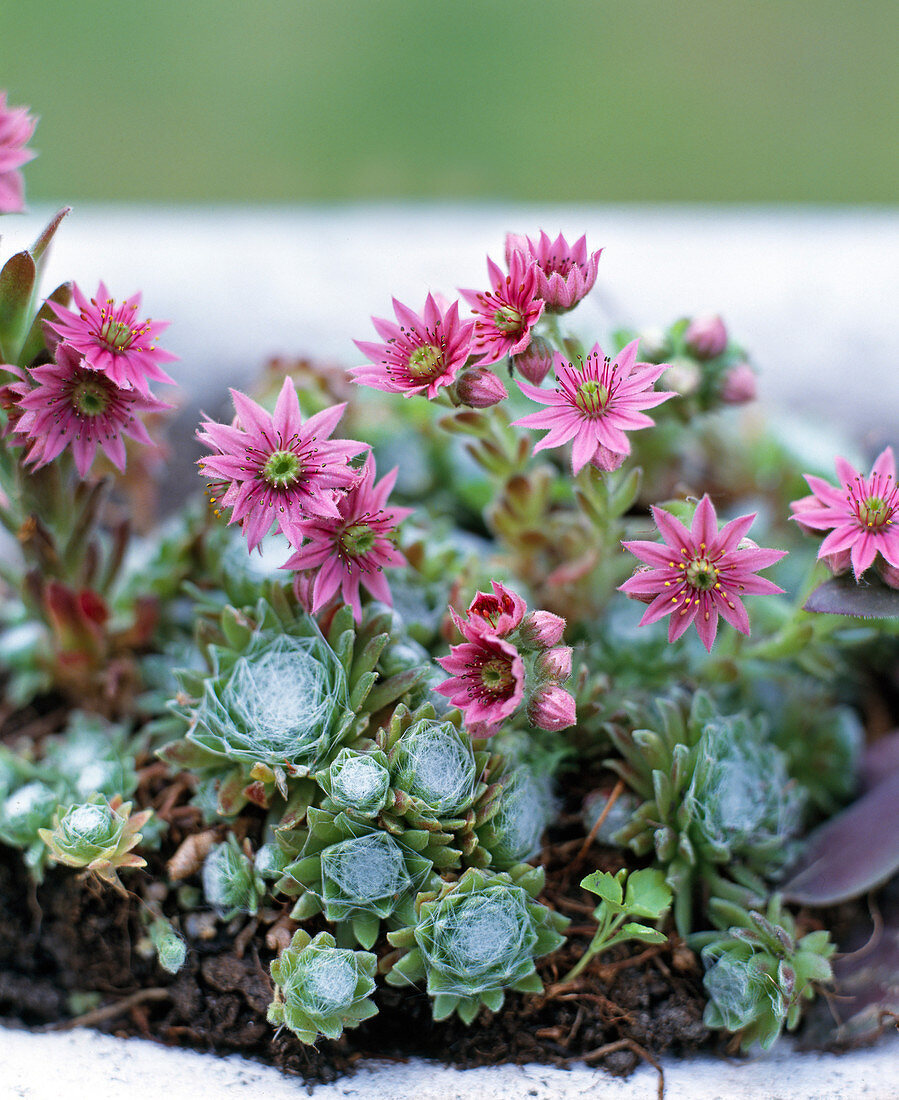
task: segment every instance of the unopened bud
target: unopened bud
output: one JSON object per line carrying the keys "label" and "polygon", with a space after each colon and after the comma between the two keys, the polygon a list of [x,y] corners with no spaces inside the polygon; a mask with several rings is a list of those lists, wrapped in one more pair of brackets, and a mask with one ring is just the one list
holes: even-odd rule
{"label": "unopened bud", "polygon": [[456,384],[456,392],[462,403],[470,407],[479,409],[490,407],[499,403],[507,397],[507,391],[503,383],[493,371],[483,367],[473,367],[462,374]]}
{"label": "unopened bud", "polygon": [[572,726],[576,720],[576,707],[574,698],[566,691],[556,684],[549,684],[538,689],[530,699],[527,709],[528,720],[537,728],[549,731],[558,731]]}
{"label": "unopened bud", "polygon": [[698,389],[701,379],[700,370],[693,361],[685,358],[678,358],[673,360],[661,376],[660,383],[665,389],[673,391],[682,396],[690,396]]}
{"label": "unopened bud", "polygon": [[[875,563],[876,570],[885,584],[890,587],[895,589],[899,589],[899,569],[888,562],[882,555],[878,554]],[[846,559],[846,565],[842,572],[848,571],[850,551],[843,551]],[[836,557],[839,555],[829,555],[829,557]]]}
{"label": "unopened bud", "polygon": [[727,346],[728,336],[726,328],[722,319],[719,315],[707,315],[694,318],[690,323],[685,334],[685,343],[688,351],[698,359],[703,360],[713,359],[724,352]]}
{"label": "unopened bud", "polygon": [[590,460],[591,465],[602,472],[610,472],[618,469],[624,462],[627,456],[625,454],[614,451],[600,443]]}
{"label": "unopened bud", "polygon": [[562,637],[566,623],[566,619],[545,610],[536,610],[527,615],[521,623],[520,632],[520,638],[523,644],[538,648],[548,649],[558,644]]}
{"label": "unopened bud", "polygon": [[533,336],[528,346],[518,355],[514,356],[512,360],[514,368],[528,381],[535,385],[540,385],[552,368],[554,355],[552,346],[541,336]]}
{"label": "unopened bud", "polygon": [[720,399],[724,404],[737,405],[748,403],[756,398],[757,390],[755,374],[748,363],[740,362],[731,368],[725,373],[720,394]]}
{"label": "unopened bud", "polygon": [[536,663],[536,670],[541,679],[549,680],[561,683],[568,679],[571,674],[572,664],[572,648],[568,646],[556,646],[542,652],[538,657]]}

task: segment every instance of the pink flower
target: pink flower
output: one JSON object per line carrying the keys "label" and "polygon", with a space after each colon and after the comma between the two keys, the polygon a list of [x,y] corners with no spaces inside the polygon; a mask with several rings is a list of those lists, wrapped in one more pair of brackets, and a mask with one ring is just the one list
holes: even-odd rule
{"label": "pink flower", "polygon": [[720,315],[707,315],[694,318],[690,323],[685,333],[685,345],[688,351],[698,359],[707,360],[715,358],[723,353],[726,349],[728,341],[727,329]]}
{"label": "pink flower", "polygon": [[548,406],[547,410],[529,414],[513,423],[518,426],[550,429],[534,448],[534,453],[561,445],[573,439],[572,463],[574,474],[595,458],[603,469],[612,467],[607,451],[626,456],[631,452],[625,431],[652,426],[655,422],[639,410],[656,406],[675,395],[668,391],[653,391],[653,385],[666,368],[665,364],[655,365],[636,363],[637,340],[626,346],[613,361],[604,355],[599,345],[595,345],[585,361],[580,361],[577,367],[556,353],[554,363],[557,386],[554,390],[544,390],[519,381],[520,389],[530,398]]}
{"label": "pink flower", "polygon": [[350,369],[355,382],[391,393],[401,393],[406,397],[422,393],[432,400],[440,388],[451,384],[468,359],[474,326],[473,322],[459,322],[457,301],[443,311],[433,296],[428,294],[422,316],[418,316],[394,298],[393,305],[398,324],[372,316],[372,323],[385,343],[354,341],[356,345],[373,363]]}
{"label": "pink flower", "polygon": [[19,168],[35,156],[34,152],[25,148],[33,133],[37,120],[28,115],[28,108],[23,107],[13,108],[7,106],[7,93],[0,90],[0,213],[21,213],[24,209],[24,181]]}
{"label": "pink flower", "polygon": [[150,395],[149,380],[173,384],[173,380],[159,364],[174,361],[178,358],[154,345],[158,335],[168,327],[168,323],[137,319],[141,298],[140,292],[117,305],[101,280],[96,298],[88,301],[77,286],[73,284],[73,297],[80,312],[76,313],[50,300],[48,304],[57,318],[56,322],[46,322],[47,328],[80,352],[87,368],[104,372],[117,385],[124,389],[134,388],[146,395]]}
{"label": "pink flower", "polygon": [[156,446],[136,414],[172,408],[168,404],[130,389],[123,389],[103,373],[87,367],[78,351],[66,344],[60,344],[56,351],[56,362],[32,368],[30,375],[37,384],[33,387],[26,381],[10,384],[9,389],[16,392],[21,413],[11,424],[12,431],[24,437],[23,443],[32,445],[25,461],[41,467],[54,459],[70,444],[79,476],[86,477],[99,445],[118,470],[124,470],[126,462],[124,435],[150,447]]}
{"label": "pink flower", "polygon": [[897,486],[895,461],[892,448],[888,447],[876,458],[869,478],[864,478],[842,457],[835,458],[835,466],[840,485],[836,488],[817,476],[805,475],[813,495],[792,503],[794,517],[805,531],[829,531],[819,550],[818,557],[825,559],[848,550],[856,581],[873,564],[878,554],[891,566],[899,567],[899,533],[895,521],[899,512],[899,490]]}
{"label": "pink flower", "polygon": [[470,304],[476,316],[472,353],[482,357],[477,361],[481,365],[491,365],[509,355],[519,355],[531,341],[531,329],[543,313],[544,303],[537,296],[537,268],[529,263],[520,252],[513,252],[509,264],[510,270],[508,276],[488,257],[487,264],[492,291],[459,290]]}
{"label": "pink flower", "polygon": [[360,583],[377,599],[392,606],[391,592],[382,571],[386,567],[406,565],[406,559],[390,540],[393,530],[413,509],[400,507],[386,508],[386,502],[397,478],[397,468],[390,472],[375,485],[375,459],[369,453],[357,483],[336,502],[341,518],[321,517],[306,519],[292,525],[289,533],[292,541],[308,540],[282,568],[315,571],[311,595],[313,613],[317,612],[340,590],[343,601],[352,607],[356,621],[361,621]]}
{"label": "pink flower", "polygon": [[722,403],[730,405],[738,405],[747,403],[756,399],[757,391],[755,373],[750,365],[745,362],[740,362],[728,369],[724,375],[720,395]]}
{"label": "pink flower", "polygon": [[221,507],[232,509],[229,523],[241,524],[252,552],[275,523],[289,538],[291,529],[309,518],[343,519],[337,503],[339,493],[353,487],[359,474],[348,465],[351,458],[368,449],[366,444],[345,439],[329,439],[345,408],[343,403],[323,410],[303,422],[293,381],[286,377],[272,415],[240,391],[230,390],[237,415],[233,424],[227,425],[205,420],[196,435],[214,454],[199,460],[202,473],[213,481],[212,490],[221,493]]}
{"label": "pink flower", "polygon": [[538,689],[528,702],[527,713],[529,722],[538,728],[550,731],[558,731],[574,725],[576,721],[576,703],[572,695],[553,682]]}
{"label": "pink flower", "polygon": [[458,629],[469,640],[473,640],[473,635],[489,634],[501,638],[509,634],[519,626],[526,610],[526,603],[518,594],[495,581],[491,581],[492,593],[478,592],[470,604],[464,618],[459,616],[450,608],[451,614]]}
{"label": "pink flower", "polygon": [[585,235],[570,246],[561,233],[553,242],[546,233],[541,231],[539,240],[535,243],[530,238],[510,233],[506,238],[506,259],[510,267],[512,254],[519,250],[530,264],[535,265],[537,277],[537,295],[545,302],[547,311],[562,312],[573,308],[593,287],[596,281],[598,264],[602,249],[588,255]]}
{"label": "pink flower", "polygon": [[654,507],[651,513],[665,542],[635,541],[622,543],[624,547],[652,568],[638,571],[619,589],[640,600],[653,596],[639,625],[654,622],[670,614],[669,641],[677,640],[694,621],[703,644],[710,651],[716,635],[719,615],[745,635],[750,633],[749,620],[740,595],[756,593],[783,593],[782,589],[766,579],[753,575],[783,558],[785,551],[752,547],[741,548],[740,543],[755,518],[755,514],[741,516],[729,522],[719,531],[714,507],[706,494],[699,503],[689,530],[668,511]]}
{"label": "pink flower", "polygon": [[524,663],[515,646],[506,640],[487,633],[481,634],[471,630],[465,643],[451,647],[450,655],[436,660],[452,677],[434,689],[463,711],[467,726],[478,728],[479,736],[488,736],[494,732],[497,725],[513,714],[522,701],[525,681]]}

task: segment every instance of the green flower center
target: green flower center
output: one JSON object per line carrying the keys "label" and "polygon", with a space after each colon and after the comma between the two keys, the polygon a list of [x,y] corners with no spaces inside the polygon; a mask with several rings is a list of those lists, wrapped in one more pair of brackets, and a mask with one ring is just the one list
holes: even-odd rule
{"label": "green flower center", "polygon": [[489,693],[500,693],[506,691],[513,683],[512,669],[509,662],[500,658],[496,658],[484,664],[480,672],[482,685]]}
{"label": "green flower center", "polygon": [[578,408],[588,415],[597,415],[603,411],[609,399],[609,389],[604,385],[594,380],[587,379],[579,385],[575,398],[575,402]]}
{"label": "green flower center", "polygon": [[356,524],[347,528],[340,537],[341,546],[346,555],[352,557],[360,557],[370,552],[374,546],[377,534],[366,524]]}
{"label": "green flower center", "polygon": [[705,557],[699,557],[691,560],[686,566],[685,577],[686,582],[694,588],[704,591],[711,589],[717,583],[718,571],[712,563]]}
{"label": "green flower center", "polygon": [[506,333],[514,333],[520,331],[524,321],[522,313],[513,307],[509,306],[502,306],[495,311],[493,317],[494,323],[499,331]]}
{"label": "green flower center", "polygon": [[298,456],[291,451],[282,451],[273,452],[264,466],[262,473],[267,482],[274,487],[286,487],[297,481],[302,468],[302,464]]}
{"label": "green flower center", "polygon": [[101,382],[90,380],[85,380],[77,385],[72,392],[72,405],[78,414],[87,417],[94,417],[105,412],[109,403],[109,391]]}
{"label": "green flower center", "polygon": [[887,501],[878,496],[868,496],[861,504],[859,511],[859,518],[865,527],[878,529],[886,525],[891,518],[893,509]]}
{"label": "green flower center", "polygon": [[110,351],[119,351],[127,349],[131,344],[135,334],[131,326],[123,322],[109,320],[100,329],[100,337]]}
{"label": "green flower center", "polygon": [[409,356],[407,366],[410,377],[414,379],[422,379],[431,378],[440,372],[443,362],[442,350],[433,345],[427,344],[416,348]]}

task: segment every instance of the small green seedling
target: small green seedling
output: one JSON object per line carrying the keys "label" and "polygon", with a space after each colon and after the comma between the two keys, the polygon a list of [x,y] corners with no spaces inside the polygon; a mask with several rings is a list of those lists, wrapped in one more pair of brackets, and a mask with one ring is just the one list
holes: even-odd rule
{"label": "small green seedling", "polygon": [[585,877],[579,885],[602,898],[593,915],[599,925],[593,939],[581,958],[562,981],[568,981],[578,976],[594,956],[617,944],[633,940],[651,944],[665,942],[666,936],[655,929],[634,921],[626,921],[630,915],[656,921],[669,909],[673,893],[658,869],[642,869],[629,874],[624,868],[615,874],[597,871]]}

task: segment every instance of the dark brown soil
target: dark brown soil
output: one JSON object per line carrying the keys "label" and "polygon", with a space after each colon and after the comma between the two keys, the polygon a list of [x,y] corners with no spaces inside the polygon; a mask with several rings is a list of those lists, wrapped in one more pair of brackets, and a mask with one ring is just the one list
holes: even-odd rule
{"label": "dark brown soil", "polygon": [[[186,965],[174,979],[137,950],[143,934],[140,902],[63,869],[50,869],[40,887],[31,884],[16,852],[0,845],[0,1023],[33,1027],[67,1027],[74,1019],[121,1036],[141,1035],[167,1044],[251,1056],[312,1081],[330,1081],[345,1073],[362,1057],[404,1059],[417,1055],[465,1066],[536,1062],[564,1065],[568,1059],[584,1059],[617,1074],[627,1074],[642,1060],[653,1062],[665,1051],[691,1051],[713,1039],[702,1023],[704,999],[697,957],[674,941],[642,951],[625,946],[606,954],[571,985],[558,985],[591,938],[593,899],[577,886],[582,876],[597,867],[616,868],[620,855],[594,845],[579,859],[584,830],[573,814],[561,821],[542,856],[548,872],[545,900],[573,919],[567,943],[538,967],[547,988],[545,996],[510,994],[501,1013],[484,1012],[470,1028],[456,1019],[434,1024],[426,993],[382,987],[377,994],[380,1014],[336,1041],[321,1040],[315,1048],[303,1047],[286,1028],[277,1034],[264,1018],[273,992],[267,967],[276,953],[266,943],[266,932],[282,912],[273,910],[226,925],[211,919],[182,927],[191,948]],[[161,861],[190,829],[190,809],[182,804],[162,810],[173,820],[165,849],[146,872],[131,872],[126,882],[135,891],[165,878]],[[163,904],[169,912],[175,900],[172,892]],[[89,1005],[84,993],[100,994]]]}

